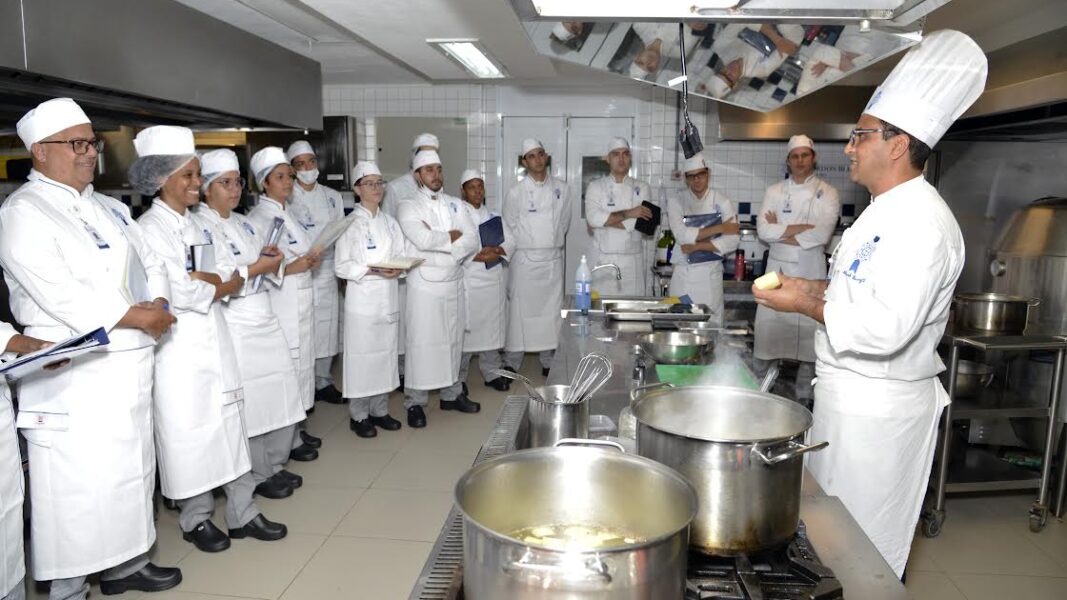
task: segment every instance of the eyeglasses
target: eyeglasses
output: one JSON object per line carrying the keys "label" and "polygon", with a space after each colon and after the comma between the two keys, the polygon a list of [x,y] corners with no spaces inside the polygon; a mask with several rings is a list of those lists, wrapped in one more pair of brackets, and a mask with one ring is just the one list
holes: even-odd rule
{"label": "eyeglasses", "polygon": [[243,189],[246,185],[246,180],[241,177],[236,178],[220,178],[215,180],[215,182],[224,188],[232,188]]}
{"label": "eyeglasses", "polygon": [[695,173],[686,173],[685,176],[686,180],[695,180],[699,178],[707,177],[710,173],[706,170],[702,170]]}
{"label": "eyeglasses", "polygon": [[884,128],[857,128],[850,131],[848,144],[852,145],[856,144],[858,139],[860,139],[863,135],[875,133],[882,133],[887,130]]}
{"label": "eyeglasses", "polygon": [[374,181],[372,182],[364,182],[357,184],[361,187],[364,187],[377,190],[386,187],[386,182],[382,181]]}
{"label": "eyeglasses", "polygon": [[97,153],[101,153],[105,145],[105,141],[97,138],[91,139],[80,139],[64,140],[42,141],[37,143],[44,144],[70,144],[74,153],[80,155],[87,154],[90,147],[94,147]]}

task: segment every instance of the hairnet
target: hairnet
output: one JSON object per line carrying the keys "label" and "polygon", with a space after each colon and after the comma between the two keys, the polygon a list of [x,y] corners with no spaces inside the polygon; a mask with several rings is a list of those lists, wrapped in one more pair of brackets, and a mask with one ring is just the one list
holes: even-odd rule
{"label": "hairnet", "polygon": [[196,158],[195,154],[189,155],[150,155],[141,157],[135,160],[128,170],[128,176],[130,184],[135,190],[144,195],[155,195],[165,183],[169,177],[179,170],[191,160]]}

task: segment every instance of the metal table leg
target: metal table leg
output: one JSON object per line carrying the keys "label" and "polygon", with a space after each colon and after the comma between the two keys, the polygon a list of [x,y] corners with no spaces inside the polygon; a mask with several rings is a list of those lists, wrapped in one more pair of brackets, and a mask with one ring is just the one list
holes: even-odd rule
{"label": "metal table leg", "polygon": [[1065,353],[1062,347],[1057,353],[1052,378],[1050,394],[1048,426],[1046,436],[1046,444],[1042,467],[1039,491],[1037,499],[1030,509],[1029,523],[1031,531],[1037,532],[1043,529],[1047,523],[1048,505],[1049,479],[1051,472],[1051,465],[1055,449],[1055,421],[1058,408],[1061,380],[1064,365]]}
{"label": "metal table leg", "polygon": [[960,356],[960,347],[953,341],[950,350],[950,359],[948,371],[948,387],[947,391],[950,399],[949,405],[944,409],[942,417],[942,432],[938,454],[939,460],[934,507],[923,512],[922,519],[922,532],[925,537],[935,537],[940,534],[942,525],[945,519],[945,492],[948,476],[952,435],[952,416],[953,408],[952,401],[955,397],[956,385]]}

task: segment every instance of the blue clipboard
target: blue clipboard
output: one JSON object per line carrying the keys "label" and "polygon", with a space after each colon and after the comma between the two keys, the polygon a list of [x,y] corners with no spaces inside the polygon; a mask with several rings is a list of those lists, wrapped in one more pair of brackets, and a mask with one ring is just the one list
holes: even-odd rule
{"label": "blue clipboard", "polygon": [[[494,247],[503,245],[505,238],[501,216],[494,216],[479,225],[479,236],[482,247]],[[504,259],[497,259],[493,261],[485,263],[485,268],[490,269],[501,263]]]}

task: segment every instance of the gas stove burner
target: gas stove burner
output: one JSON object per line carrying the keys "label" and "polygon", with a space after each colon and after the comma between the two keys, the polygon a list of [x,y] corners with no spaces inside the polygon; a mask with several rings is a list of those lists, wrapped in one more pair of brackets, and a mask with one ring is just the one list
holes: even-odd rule
{"label": "gas stove burner", "polygon": [[801,523],[792,542],[784,548],[735,557],[711,557],[695,554],[690,554],[685,600],[835,600],[844,598],[842,586],[831,571],[821,563],[806,535],[805,525]]}

